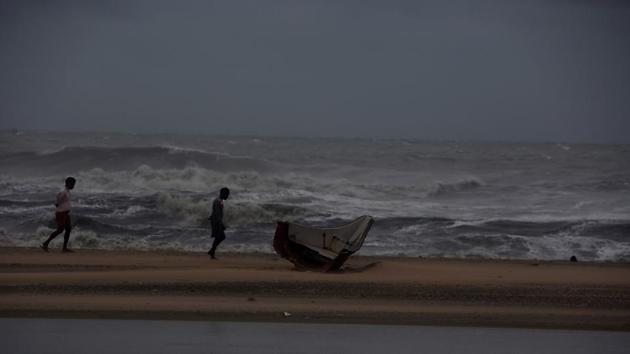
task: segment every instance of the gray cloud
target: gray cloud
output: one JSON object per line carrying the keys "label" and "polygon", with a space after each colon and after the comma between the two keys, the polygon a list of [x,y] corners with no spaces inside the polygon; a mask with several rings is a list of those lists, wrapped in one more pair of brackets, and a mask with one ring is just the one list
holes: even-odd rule
{"label": "gray cloud", "polygon": [[75,130],[115,130],[145,132],[189,132],[247,134],[394,137],[440,139],[612,142],[630,142],[630,5],[622,1],[565,1],[273,1],[269,2],[249,1],[2,1],[0,8],[0,128]]}

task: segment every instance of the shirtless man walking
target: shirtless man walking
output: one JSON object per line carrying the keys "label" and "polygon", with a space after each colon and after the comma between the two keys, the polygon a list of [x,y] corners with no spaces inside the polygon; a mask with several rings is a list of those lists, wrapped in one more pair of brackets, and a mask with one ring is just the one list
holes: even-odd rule
{"label": "shirtless man walking", "polygon": [[211,259],[216,259],[215,254],[216,250],[218,246],[225,238],[225,231],[226,227],[223,222],[223,212],[224,200],[228,199],[230,191],[226,186],[220,190],[219,197],[215,198],[212,205],[212,213],[209,218],[211,225],[212,229],[212,233],[211,237],[215,239],[213,240],[212,248],[207,252]]}

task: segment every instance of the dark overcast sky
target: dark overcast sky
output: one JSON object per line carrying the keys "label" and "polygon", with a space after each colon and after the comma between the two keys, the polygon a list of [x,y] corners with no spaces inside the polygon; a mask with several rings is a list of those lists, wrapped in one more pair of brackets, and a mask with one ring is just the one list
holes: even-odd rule
{"label": "dark overcast sky", "polygon": [[105,1],[14,1],[0,0],[0,128],[145,132],[380,137],[462,140],[621,142],[630,143],[630,1],[595,0],[399,1],[236,1]]}

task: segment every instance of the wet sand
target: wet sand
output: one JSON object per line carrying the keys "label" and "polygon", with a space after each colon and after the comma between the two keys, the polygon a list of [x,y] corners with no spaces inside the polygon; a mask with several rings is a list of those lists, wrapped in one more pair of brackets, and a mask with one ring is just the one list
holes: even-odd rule
{"label": "wet sand", "polygon": [[80,250],[71,254],[62,254],[56,249],[47,254],[38,249],[0,248],[0,317],[34,317],[202,320],[395,324],[623,330],[630,331],[630,264],[470,260],[352,257],[342,272],[328,274],[298,271],[288,262],[274,255],[221,254],[219,260],[211,261],[202,253],[106,251]]}

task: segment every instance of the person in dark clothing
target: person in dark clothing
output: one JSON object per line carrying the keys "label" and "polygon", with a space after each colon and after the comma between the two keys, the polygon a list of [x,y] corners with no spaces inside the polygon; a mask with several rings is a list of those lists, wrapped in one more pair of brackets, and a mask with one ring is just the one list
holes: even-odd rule
{"label": "person in dark clothing", "polygon": [[65,189],[57,194],[55,203],[56,211],[55,216],[57,228],[41,246],[44,251],[48,253],[48,246],[51,241],[65,230],[63,248],[63,252],[74,252],[68,248],[68,243],[72,227],[71,225],[70,212],[71,207],[70,200],[70,191],[74,188],[76,181],[72,176],[65,179]]}
{"label": "person in dark clothing", "polygon": [[214,240],[211,249],[207,252],[211,259],[216,259],[215,254],[216,250],[218,246],[225,238],[225,231],[226,227],[223,222],[223,213],[224,201],[228,199],[230,191],[226,186],[220,190],[219,197],[215,198],[212,205],[212,212],[209,218],[211,224],[212,232],[211,236]]}

